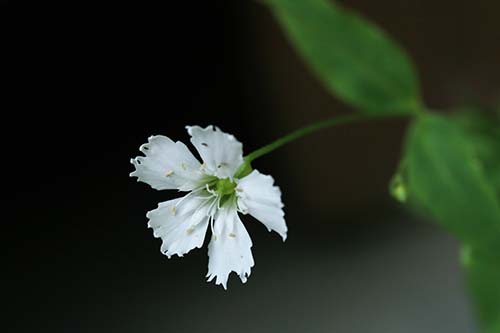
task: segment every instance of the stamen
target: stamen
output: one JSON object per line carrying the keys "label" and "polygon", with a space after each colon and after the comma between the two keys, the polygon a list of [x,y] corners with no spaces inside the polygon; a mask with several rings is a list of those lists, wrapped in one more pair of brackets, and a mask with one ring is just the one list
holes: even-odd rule
{"label": "stamen", "polygon": [[230,232],[229,237],[234,238],[236,237],[236,234],[232,233],[231,234]]}
{"label": "stamen", "polygon": [[165,174],[166,177],[169,177],[174,174],[174,171],[172,170],[168,170]]}
{"label": "stamen", "polygon": [[173,216],[174,215],[175,217],[177,209],[176,205],[175,204],[174,207],[173,205],[170,209]]}
{"label": "stamen", "polygon": [[212,211],[217,204],[217,208],[220,201],[220,197],[216,197],[216,198],[211,204],[208,210],[208,215],[211,216],[215,215],[216,214],[212,214]]}
{"label": "stamen", "polygon": [[214,196],[217,196],[217,192],[214,190],[210,189],[210,188],[209,184],[206,184],[205,186],[207,191]]}
{"label": "stamen", "polygon": [[186,231],[187,234],[190,235],[194,232],[194,228],[193,227],[189,227]]}
{"label": "stamen", "polygon": [[219,209],[221,209],[220,203],[222,198],[222,196],[218,196],[216,201],[217,203],[217,209],[221,210]]}
{"label": "stamen", "polygon": [[213,237],[215,237],[214,239],[216,239],[215,233],[214,226],[214,214],[211,213],[212,208],[213,210],[214,205],[217,201],[217,199],[211,203],[211,204],[207,212],[207,213],[209,220],[210,226],[212,233]]}
{"label": "stamen", "polygon": [[181,165],[182,168],[185,172],[187,169],[187,167],[185,162],[182,162]]}
{"label": "stamen", "polygon": [[181,204],[184,200],[193,195],[205,189],[204,185],[194,189],[189,193],[185,196],[180,199],[176,204],[175,206],[177,206]]}

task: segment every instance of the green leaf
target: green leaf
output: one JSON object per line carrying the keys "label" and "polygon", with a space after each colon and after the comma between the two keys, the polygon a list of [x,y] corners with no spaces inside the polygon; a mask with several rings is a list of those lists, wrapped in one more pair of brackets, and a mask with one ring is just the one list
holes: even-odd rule
{"label": "green leaf", "polygon": [[[468,108],[462,110],[454,115],[453,120],[463,131],[473,150],[474,156],[483,171],[488,183],[496,192],[497,198],[500,202],[500,112],[492,110],[475,108]],[[485,253],[479,253],[466,246],[463,251],[467,254],[464,263],[468,276],[469,287],[478,300],[478,314],[482,322],[488,323],[486,333],[495,333],[500,332],[500,250],[489,251]]]}
{"label": "green leaf", "polygon": [[357,15],[326,0],[266,0],[276,17],[299,52],[330,91],[341,99],[365,112],[374,113],[408,113],[418,110],[421,104],[417,79],[412,64],[400,47],[375,25]]}
{"label": "green leaf", "polygon": [[500,332],[491,328],[494,327],[498,328],[500,323],[500,252],[484,252],[465,246],[462,252],[466,252],[466,258],[463,262],[467,274],[469,287],[476,300],[478,317],[483,324],[484,322],[484,327],[491,330],[491,332]]}
{"label": "green leaf", "polygon": [[453,120],[460,126],[467,136],[468,141],[471,143],[475,156],[483,169],[489,183],[496,189],[497,197],[500,201],[500,111],[496,114],[494,110],[474,108],[466,108],[454,115]]}
{"label": "green leaf", "polygon": [[[410,192],[414,199],[433,214],[436,219],[460,239],[470,245],[477,245],[491,244],[500,241],[500,209],[494,190],[488,182],[476,160],[473,150],[466,136],[454,123],[440,116],[432,115],[421,115],[415,122],[410,130],[407,146],[408,179]],[[495,245],[500,249],[500,244]]]}
{"label": "green leaf", "polygon": [[477,159],[473,145],[467,136],[455,122],[437,115],[422,114],[415,121],[410,130],[406,146],[406,157],[409,194],[410,199],[432,214],[438,223],[448,230],[465,244],[463,261],[469,277],[469,284],[476,301],[480,319],[486,330],[495,326],[500,318],[500,207],[494,189],[488,181],[483,169]]}
{"label": "green leaf", "polygon": [[500,332],[500,320],[495,324],[494,324],[485,331],[484,333],[496,333]]}

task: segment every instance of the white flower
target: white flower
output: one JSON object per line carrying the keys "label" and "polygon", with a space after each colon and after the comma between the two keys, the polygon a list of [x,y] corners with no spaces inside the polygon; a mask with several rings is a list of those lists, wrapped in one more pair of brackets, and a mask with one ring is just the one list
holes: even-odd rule
{"label": "white flower", "polygon": [[215,280],[216,284],[221,284],[226,290],[228,277],[231,272],[237,273],[244,284],[247,280],[254,262],[251,250],[252,242],[249,235],[239,217],[238,212],[251,215],[264,224],[270,231],[275,230],[285,241],[287,233],[280,190],[274,184],[274,179],[255,170],[240,179],[234,175],[243,164],[242,145],[234,136],[225,133],[216,127],[210,126],[204,129],[198,126],[188,126],[187,130],[191,137],[191,141],[203,160],[202,165],[182,142],[175,142],[164,136],[152,136],[139,150],[145,154],[130,160],[136,169],[130,175],[158,190],[173,189],[190,192],[184,197],[160,203],[158,208],[147,213],[149,221],[148,226],[152,228],[155,236],[162,239],[161,252],[170,257],[175,254],[181,257],[192,249],[202,247],[209,223],[212,231],[212,237],[208,246],[209,263],[207,276],[209,281]]}

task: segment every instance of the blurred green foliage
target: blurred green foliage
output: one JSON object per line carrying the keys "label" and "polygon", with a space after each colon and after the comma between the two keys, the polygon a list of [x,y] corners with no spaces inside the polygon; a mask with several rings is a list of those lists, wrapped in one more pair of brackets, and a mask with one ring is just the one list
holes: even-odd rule
{"label": "blurred green foliage", "polygon": [[480,132],[481,140],[472,140],[469,133],[458,124],[464,125],[463,119],[458,123],[446,117],[431,114],[418,116],[410,130],[406,147],[406,171],[411,200],[421,208],[431,213],[438,222],[464,243],[462,261],[467,273],[469,285],[477,304],[479,319],[488,330],[500,317],[500,206],[496,190],[487,174],[479,155],[497,160],[499,151],[493,153],[483,147],[475,149],[476,145],[483,141],[498,144],[498,142],[488,141],[486,132]]}
{"label": "blurred green foliage", "polygon": [[484,249],[465,246],[464,249],[465,255],[462,261],[466,271],[469,288],[476,301],[477,311],[478,318],[487,332],[498,333],[500,326],[500,256],[500,243],[497,243],[496,249]]}
{"label": "blurred green foliage", "polygon": [[468,282],[477,304],[478,315],[485,333],[500,333],[500,110],[486,113],[471,109],[448,116],[443,116],[427,111],[420,100],[419,85],[413,66],[401,48],[376,26],[357,15],[327,0],[266,0],[294,46],[332,94],[366,114],[376,115],[397,114],[413,116],[400,168],[390,184],[391,191],[399,201],[410,201],[422,210],[431,214],[439,224],[456,236],[463,244],[462,261],[468,277]]}
{"label": "blurred green foliage", "polygon": [[420,115],[415,121],[410,129],[406,146],[406,160],[409,192],[412,199],[429,212],[444,226],[466,244],[500,249],[498,242],[500,238],[500,207],[494,190],[484,173],[475,155],[470,142],[464,132],[456,125],[445,117],[431,114]]}
{"label": "blurred green foliage", "polygon": [[[471,147],[474,159],[483,173],[488,184],[496,194],[497,202],[500,202],[500,109],[468,107],[459,110],[453,114],[452,119],[462,130],[467,141]],[[496,246],[492,249],[486,249],[466,248],[467,255],[464,264],[467,272],[469,287],[475,296],[478,308],[478,315],[481,321],[486,324],[487,332],[500,332],[500,234],[497,239]],[[500,217],[496,224],[500,224]]]}
{"label": "blurred green foliage", "polygon": [[317,75],[334,95],[364,112],[375,113],[408,113],[418,110],[420,103],[418,82],[413,66],[401,48],[377,27],[353,13],[326,0],[309,0],[305,1],[287,0],[266,0],[296,48]]}
{"label": "blurred green foliage", "polygon": [[496,109],[473,107],[468,107],[459,109],[453,116],[453,119],[464,131],[467,136],[467,140],[472,146],[475,155],[487,176],[488,180],[495,189],[497,193],[497,197],[500,201],[500,109]]}
{"label": "blurred green foliage", "polygon": [[497,323],[493,325],[484,332],[485,333],[496,333],[500,332],[500,320],[498,321],[497,322]]}

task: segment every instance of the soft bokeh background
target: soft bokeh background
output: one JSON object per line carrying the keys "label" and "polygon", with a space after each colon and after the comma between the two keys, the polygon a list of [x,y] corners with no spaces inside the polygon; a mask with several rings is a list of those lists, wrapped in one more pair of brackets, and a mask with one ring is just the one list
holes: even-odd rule
{"label": "soft bokeh background", "polygon": [[[290,238],[285,243],[250,217],[243,219],[253,239],[256,265],[246,285],[232,275],[228,291],[204,281],[208,263],[206,248],[169,260],[159,252],[160,243],[146,227],[145,213],[178,194],[171,192],[157,192],[127,176],[133,169],[129,162],[150,134],[163,134],[187,142],[184,125],[216,125],[240,138],[247,153],[300,126],[352,110],[329,95],[291,48],[266,7],[254,1],[206,1],[164,5],[153,14],[123,5],[107,4],[95,11],[75,6],[65,17],[50,14],[19,31],[23,36],[14,48],[19,64],[16,85],[26,92],[17,97],[12,114],[22,128],[8,147],[8,157],[16,172],[5,175],[9,197],[5,202],[13,216],[6,223],[7,262],[13,265],[5,274],[10,317],[15,332],[221,332],[464,333],[474,331],[473,313],[459,267],[457,242],[427,220],[413,216],[389,197],[386,186],[397,165],[406,124],[404,120],[379,120],[372,123],[344,126],[316,134],[289,145],[255,162],[255,168],[273,176],[283,193]],[[498,96],[500,81],[500,30],[498,26],[499,1],[466,2],[421,0],[389,1],[350,0],[342,2],[378,23],[409,51],[418,68],[428,106],[445,109],[463,102],[492,103]]]}

